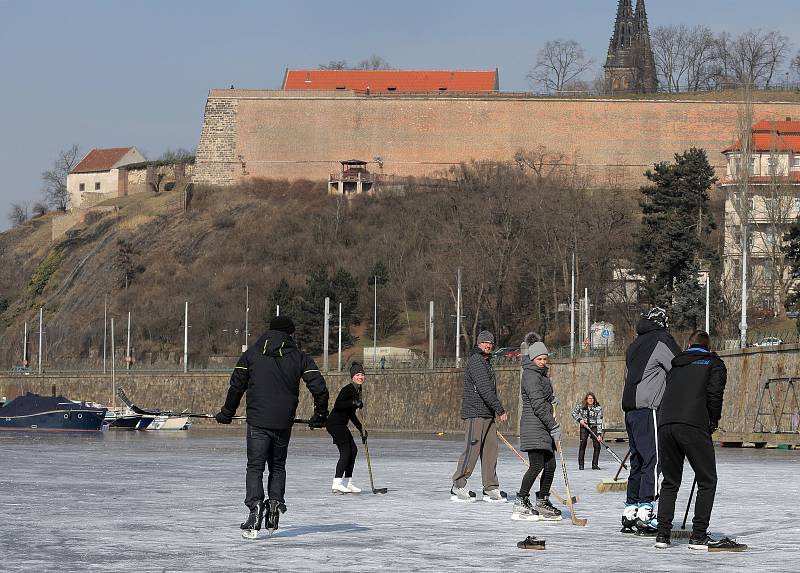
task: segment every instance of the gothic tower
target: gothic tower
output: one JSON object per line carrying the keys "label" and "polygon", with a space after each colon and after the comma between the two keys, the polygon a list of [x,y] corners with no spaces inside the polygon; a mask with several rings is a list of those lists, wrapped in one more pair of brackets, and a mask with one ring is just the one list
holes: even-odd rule
{"label": "gothic tower", "polygon": [[654,58],[650,42],[649,29],[644,0],[637,0],[635,12],[631,0],[619,0],[613,35],[610,42],[605,70],[605,85],[606,93],[647,93],[657,91],[657,79]]}

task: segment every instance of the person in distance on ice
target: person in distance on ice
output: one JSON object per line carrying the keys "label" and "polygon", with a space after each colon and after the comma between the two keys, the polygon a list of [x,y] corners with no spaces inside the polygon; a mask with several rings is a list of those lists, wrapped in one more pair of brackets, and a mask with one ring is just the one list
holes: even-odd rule
{"label": "person in distance on ice", "polygon": [[[603,423],[603,419],[602,408],[595,396],[592,392],[588,392],[585,396],[582,402],[576,405],[572,412],[572,416],[580,425],[580,444],[578,458],[579,470],[583,470],[584,466],[585,452],[588,439],[591,438],[593,444],[592,467],[593,470],[599,470],[600,441],[602,441]],[[592,437],[589,431],[590,429],[598,438]]]}
{"label": "person in distance on ice", "polygon": [[667,376],[666,387],[658,414],[658,445],[664,479],[658,509],[658,531],[655,548],[670,548],[670,538],[677,494],[680,486],[685,458],[690,462],[697,484],[697,494],[689,549],[713,551],[741,551],[747,547],[727,538],[714,542],[707,533],[715,495],[717,480],[715,453],[711,436],[718,427],[722,412],[723,398],[727,377],[726,365],[716,354],[710,351],[710,339],[708,333],[696,329],[690,336],[687,350],[677,355],[672,361],[672,368]]}
{"label": "person in distance on ice", "polygon": [[363,408],[362,393],[362,386],[365,380],[365,374],[362,364],[355,362],[350,366],[351,383],[344,386],[339,393],[326,423],[326,427],[339,451],[339,459],[336,466],[336,471],[331,488],[333,493],[360,493],[361,489],[353,483],[352,476],[358,450],[355,442],[347,426],[350,420],[361,435],[362,442],[366,442],[367,434],[357,416],[357,410]]}
{"label": "person in distance on ice", "polygon": [[656,416],[664,391],[667,374],[672,366],[672,360],[681,350],[668,330],[668,319],[665,309],[655,307],[642,315],[636,327],[637,337],[626,351],[626,367],[622,403],[629,442],[630,456],[630,471],[628,481],[626,503],[622,518],[622,533],[634,533],[640,536],[655,537],[657,530],[657,521],[655,517],[655,501],[658,496],[658,477],[660,472],[657,447],[657,421]]}
{"label": "person in distance on ice", "polygon": [[[295,330],[292,320],[284,315],[272,319],[266,332],[242,354],[233,371],[225,403],[215,418],[219,424],[230,424],[243,396],[247,392],[246,416],[247,424],[247,463],[245,504],[249,510],[247,520],[240,525],[245,537],[255,538],[266,512],[266,527],[271,532],[277,529],[280,514],[286,511],[284,496],[286,479],[286,459],[299,396],[299,387],[301,378],[313,396],[314,413],[308,424],[313,428],[323,428],[327,417],[329,396],[325,381],[313,359],[300,349],[291,336]],[[263,481],[265,463],[269,465],[268,498],[266,502]]]}
{"label": "person in distance on ice", "polygon": [[491,332],[484,330],[479,333],[476,346],[471,353],[464,370],[464,382],[461,417],[465,422],[465,447],[452,478],[451,499],[455,501],[472,501],[476,498],[475,493],[468,490],[466,486],[479,457],[481,461],[481,473],[483,485],[483,500],[501,502],[506,501],[506,496],[499,490],[499,482],[496,471],[497,459],[497,441],[495,415],[504,423],[508,416],[497,394],[495,373],[491,364],[491,354],[494,344],[494,338]]}
{"label": "person in distance on ice", "polygon": [[[550,503],[549,494],[556,468],[555,454],[556,446],[561,434],[560,427],[553,414],[553,406],[557,401],[554,396],[552,384],[548,376],[548,349],[536,334],[531,333],[525,337],[524,343],[527,347],[527,352],[521,357],[522,373],[521,388],[522,408],[520,420],[520,449],[528,453],[529,466],[523,477],[512,512],[512,520],[543,520],[556,521],[561,519],[561,512]],[[535,508],[530,501],[530,491],[541,472],[539,491],[536,492],[536,501]]]}

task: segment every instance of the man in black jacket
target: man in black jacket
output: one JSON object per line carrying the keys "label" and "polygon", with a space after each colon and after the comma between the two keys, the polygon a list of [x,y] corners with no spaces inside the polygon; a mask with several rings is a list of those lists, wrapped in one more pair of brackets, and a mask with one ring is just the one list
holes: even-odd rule
{"label": "man in black jacket", "polygon": [[483,499],[490,501],[506,502],[499,488],[499,481],[496,474],[497,456],[497,438],[495,420],[496,415],[503,422],[509,417],[497,395],[495,374],[490,361],[494,342],[493,334],[488,331],[481,331],[478,336],[477,345],[467,362],[464,372],[464,384],[461,417],[465,422],[465,447],[452,478],[451,501],[473,501],[476,494],[467,490],[466,485],[479,458],[481,462],[481,470],[483,485]]}
{"label": "man in black jacket", "polygon": [[626,365],[622,404],[629,441],[630,457],[630,471],[628,482],[626,504],[622,519],[622,532],[651,537],[656,536],[655,501],[658,496],[658,476],[660,472],[657,444],[657,427],[656,414],[661,402],[667,377],[673,357],[680,352],[680,348],[668,331],[668,319],[665,309],[655,307],[642,316],[636,328],[638,335],[626,352]]}
{"label": "man in black jacket", "polygon": [[[280,316],[271,320],[269,330],[242,354],[232,374],[225,404],[215,418],[220,424],[230,424],[245,392],[248,396],[246,405],[247,439],[246,505],[250,511],[248,518],[241,526],[244,537],[255,538],[266,510],[267,530],[274,531],[278,526],[279,514],[286,511],[284,496],[286,479],[285,467],[292,427],[299,400],[300,379],[304,381],[314,399],[314,414],[308,424],[313,428],[323,428],[327,417],[329,396],[325,381],[313,359],[299,349],[291,336],[295,329],[293,322],[288,317]],[[268,488],[268,504],[264,500],[263,474],[267,463],[269,467]]]}
{"label": "man in black jacket", "polygon": [[669,548],[676,498],[681,482],[684,460],[688,460],[695,474],[697,489],[692,531],[689,548],[716,551],[742,550],[743,546],[727,538],[717,541],[711,540],[707,534],[717,483],[714,449],[711,436],[718,426],[721,415],[727,372],[723,361],[714,353],[709,351],[709,333],[697,330],[689,337],[689,348],[672,359],[672,368],[667,376],[666,387],[658,415],[658,444],[664,478],[659,503],[656,548]]}

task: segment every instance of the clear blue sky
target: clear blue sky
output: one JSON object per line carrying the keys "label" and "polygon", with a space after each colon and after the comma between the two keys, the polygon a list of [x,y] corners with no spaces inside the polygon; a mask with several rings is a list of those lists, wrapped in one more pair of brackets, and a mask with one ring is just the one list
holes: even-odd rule
{"label": "clear blue sky", "polygon": [[[84,152],[91,148],[135,145],[152,158],[169,148],[197,146],[207,90],[214,87],[279,88],[285,67],[314,67],[333,59],[359,60],[378,53],[395,67],[414,69],[499,69],[501,90],[529,90],[525,76],[538,49],[549,39],[575,39],[602,66],[618,0],[505,0],[301,1],[173,0],[128,1],[74,0],[66,1],[0,0],[0,219],[0,230],[8,227],[6,215],[12,202],[34,202],[41,197],[40,173],[51,166],[59,150],[77,143]],[[800,48],[796,0],[769,0],[769,10],[756,10],[752,0],[648,0],[650,26],[678,23],[707,25],[715,31],[740,32],[750,27],[781,30]]]}

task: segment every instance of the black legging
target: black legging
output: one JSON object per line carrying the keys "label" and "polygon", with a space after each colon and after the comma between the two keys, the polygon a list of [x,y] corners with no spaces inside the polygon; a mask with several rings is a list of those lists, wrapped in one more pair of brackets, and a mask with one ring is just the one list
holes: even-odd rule
{"label": "black legging", "polygon": [[[599,441],[595,439],[583,425],[580,426],[580,443],[578,457],[579,467],[583,468],[584,466],[585,453],[588,439],[591,437],[593,443],[592,468],[598,467],[601,447]],[[595,428],[591,429],[597,433]]]}
{"label": "black legging", "polygon": [[524,474],[519,494],[524,495],[529,495],[535,481],[540,472],[542,473],[540,483],[540,489],[536,496],[540,498],[549,495],[555,472],[556,465],[554,451],[536,449],[527,451],[529,462],[529,467],[525,474]]}
{"label": "black legging", "polygon": [[348,478],[352,477],[356,458],[358,450],[352,435],[346,426],[334,426],[327,429],[339,451],[339,459],[337,463],[335,477],[340,478],[344,477]]}

